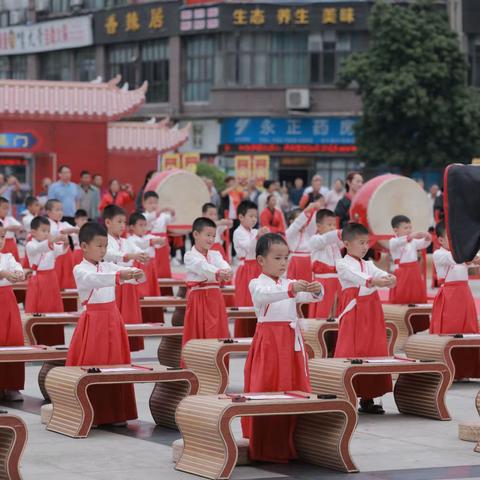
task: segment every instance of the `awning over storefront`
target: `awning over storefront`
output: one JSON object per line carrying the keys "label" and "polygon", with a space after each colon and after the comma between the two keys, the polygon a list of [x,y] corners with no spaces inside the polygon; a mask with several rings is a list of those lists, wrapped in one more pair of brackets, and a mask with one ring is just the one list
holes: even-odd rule
{"label": "awning over storefront", "polygon": [[190,129],[190,123],[182,128],[170,128],[165,120],[156,124],[139,122],[112,122],[108,124],[108,150],[128,153],[140,152],[149,153],[153,152],[162,153],[178,148],[188,140]]}
{"label": "awning over storefront", "polygon": [[118,120],[136,111],[145,101],[145,94],[147,90],[147,82],[135,90],[131,90],[117,87],[122,77],[118,76],[108,82],[97,83],[48,81],[10,80],[0,80],[0,117],[20,119],[87,121],[97,121],[102,122]]}

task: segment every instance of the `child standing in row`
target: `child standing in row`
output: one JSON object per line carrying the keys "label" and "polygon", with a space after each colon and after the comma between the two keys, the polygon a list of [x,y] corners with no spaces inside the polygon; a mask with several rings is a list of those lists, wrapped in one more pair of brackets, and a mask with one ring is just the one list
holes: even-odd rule
{"label": "child standing in row", "polygon": [[[74,268],[74,275],[81,303],[84,310],[80,317],[70,344],[66,366],[125,365],[131,362],[128,339],[123,319],[118,309],[115,296],[116,287],[127,282],[136,283],[144,278],[143,272],[137,269],[118,266],[113,263],[103,261],[106,255],[108,239],[107,233],[104,227],[96,223],[89,222],[82,227],[79,233],[79,238],[84,257],[83,261]],[[111,424],[122,426],[129,420],[137,418],[137,412],[133,385],[96,385],[89,388],[89,398],[94,409],[94,425]]]}
{"label": "child standing in row", "polygon": [[185,327],[182,342],[184,346],[190,339],[225,338],[229,337],[228,322],[223,294],[220,290],[220,282],[230,281],[232,277],[232,270],[219,252],[211,249],[215,241],[216,231],[216,226],[214,221],[205,217],[200,217],[195,220],[192,227],[192,232],[194,240],[194,246],[185,256],[185,264],[187,272],[187,306],[185,316]]}
{"label": "child standing in row", "polygon": [[1,248],[1,253],[11,253],[14,257],[17,262],[19,261],[19,254],[15,235],[22,227],[20,223],[13,217],[8,214],[10,207],[9,201],[5,197],[0,197],[0,222],[2,222],[6,235],[4,245],[2,249]]}
{"label": "child standing in row", "polygon": [[[128,253],[126,241],[122,236],[124,234],[126,226],[126,213],[122,208],[115,205],[109,205],[104,209],[103,216],[108,233],[108,245],[105,257],[105,261],[114,263],[122,267],[133,267],[133,261],[144,263],[148,262],[148,254],[140,251],[133,253]],[[130,283],[124,283],[117,286],[117,290],[115,294],[117,304],[121,314],[126,323],[133,324],[142,323],[142,319],[140,303],[140,298],[137,285]],[[129,337],[131,351],[143,350],[144,346],[143,338],[137,337]]]}
{"label": "child standing in row", "polygon": [[[257,241],[262,235],[268,233],[268,229],[264,227],[258,230],[254,228],[257,223],[258,217],[258,209],[256,204],[248,200],[244,200],[238,206],[237,213],[240,224],[233,234],[233,244],[238,256],[239,264],[235,277],[235,296],[236,306],[252,306],[252,300],[248,286],[251,280],[258,277],[261,272],[260,267],[257,262],[255,252]],[[252,337],[255,332],[256,320],[246,319],[235,319],[234,337]]]}
{"label": "child standing in row", "polygon": [[[22,324],[19,310],[14,292],[11,285],[17,282],[24,280],[24,273],[22,267],[15,259],[11,253],[0,253],[0,346],[21,346],[24,344]],[[24,389],[25,371],[25,363],[0,363],[0,399],[6,401],[22,401],[23,398],[19,391]],[[6,230],[0,221],[0,251],[3,249],[6,238]]]}
{"label": "child standing in row", "polygon": [[[73,260],[74,266],[79,264],[83,259],[83,253],[80,246],[78,233],[72,233],[71,236],[74,248],[73,253]],[[83,209],[79,209],[75,212],[74,221],[76,226],[79,230],[84,224],[88,222],[88,216],[87,212]]]}
{"label": "child standing in row", "polygon": [[37,198],[32,196],[26,197],[25,203],[26,211],[22,219],[23,227],[26,233],[29,234],[31,229],[31,222],[35,217],[39,215],[41,210],[41,206]]}
{"label": "child standing in row", "polygon": [[[25,313],[46,313],[63,312],[64,308],[55,266],[56,259],[65,252],[68,244],[68,238],[62,234],[51,235],[51,223],[47,217],[35,217],[31,223],[31,238],[26,245],[26,253],[33,273],[28,282],[25,305]],[[64,341],[64,330],[62,325],[48,325],[41,328],[36,335],[39,344],[48,345],[62,345]]]}
{"label": "child standing in row", "polygon": [[390,239],[389,244],[390,253],[394,263],[394,273],[397,280],[396,287],[390,290],[390,302],[396,304],[414,304],[427,302],[426,279],[423,278],[418,260],[418,251],[425,249],[431,244],[431,235],[425,232],[420,232],[414,233],[410,219],[406,216],[402,215],[398,215],[392,218],[391,224],[395,234],[395,238]]}
{"label": "child standing in row", "polygon": [[233,225],[233,221],[230,219],[222,219],[218,220],[218,210],[216,206],[212,203],[207,203],[202,206],[202,215],[205,217],[210,219],[215,222],[216,226],[216,232],[215,241],[211,248],[213,250],[219,251],[222,255],[225,261],[229,261],[226,259],[228,258],[224,247],[223,242],[224,233],[230,229]]}
{"label": "child standing in row", "polygon": [[[256,247],[257,260],[262,272],[258,278],[251,281],[249,286],[258,321],[257,326],[245,367],[245,392],[280,392],[297,390],[311,392],[307,359],[299,320],[297,314],[297,304],[321,301],[323,294],[323,288],[319,282],[308,283],[304,280],[297,281],[284,278],[287,269],[289,250],[286,242],[281,235],[268,233],[259,238]],[[255,417],[244,419],[242,423],[244,436],[250,439],[249,455],[252,460],[276,462],[286,462],[296,457],[293,439],[296,418],[289,416],[270,417]]]}
{"label": "child standing in row", "polygon": [[[337,358],[388,357],[387,336],[383,311],[377,289],[381,287],[393,288],[396,282],[395,277],[376,267],[373,262],[363,260],[369,248],[369,236],[368,231],[363,225],[356,223],[347,223],[342,230],[342,239],[348,254],[336,263],[339,279],[342,287],[340,323],[337,342],[334,356]],[[379,397],[392,390],[392,381],[390,375],[363,375],[354,379],[354,388],[360,400],[360,412],[378,414],[383,414],[385,410],[379,405],[375,405],[373,399]]]}
{"label": "child standing in row", "polygon": [[341,239],[341,231],[337,229],[336,216],[331,210],[325,209],[317,210],[316,216],[317,234],[313,235],[309,241],[308,246],[311,251],[312,265],[312,270],[314,275],[314,279],[320,282],[324,289],[324,297],[322,302],[309,304],[309,317],[323,319],[331,317],[336,317],[340,312],[339,308],[340,302],[341,288],[336,268],[336,262],[342,258],[341,251],[343,247],[343,243]]}
{"label": "child standing in row", "polygon": [[[468,281],[469,277],[468,272],[469,264],[457,264],[454,260],[449,248],[449,242],[444,221],[440,221],[436,226],[436,234],[441,247],[433,253],[433,259],[440,283],[440,287],[434,300],[430,325],[430,334],[446,334],[479,333],[477,314],[474,299]],[[480,374],[478,349],[461,348],[452,350],[452,358],[455,364],[455,378],[478,378]],[[476,257],[472,263],[480,266],[480,258]]]}

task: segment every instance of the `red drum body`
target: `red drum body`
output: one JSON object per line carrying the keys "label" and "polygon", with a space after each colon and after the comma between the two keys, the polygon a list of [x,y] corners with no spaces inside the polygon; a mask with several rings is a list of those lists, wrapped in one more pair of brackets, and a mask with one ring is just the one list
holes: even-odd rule
{"label": "red drum body", "polygon": [[378,237],[378,243],[384,247],[388,247],[388,238],[394,234],[391,225],[391,219],[397,215],[405,215],[410,218],[414,231],[428,231],[431,215],[430,208],[426,192],[413,180],[407,177],[391,174],[386,174],[374,178],[365,183],[353,199],[350,210],[351,221],[359,222],[368,228],[371,234]]}
{"label": "red drum body", "polygon": [[201,211],[203,204],[210,201],[210,194],[205,184],[201,178],[194,174],[183,170],[175,169],[171,169],[155,174],[151,179],[146,186],[145,191],[155,191],[159,197],[159,205],[161,208],[168,207],[175,209],[175,221],[167,227],[169,235],[184,235],[190,232],[193,222],[196,218],[201,216]]}

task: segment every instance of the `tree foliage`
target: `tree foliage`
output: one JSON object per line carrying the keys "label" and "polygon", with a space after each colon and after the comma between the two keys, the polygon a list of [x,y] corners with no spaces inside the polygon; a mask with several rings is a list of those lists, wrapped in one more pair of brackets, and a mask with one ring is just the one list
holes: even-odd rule
{"label": "tree foliage", "polygon": [[480,137],[480,104],[477,93],[466,85],[467,67],[464,56],[460,50],[458,37],[450,29],[446,13],[429,0],[421,0],[409,5],[387,4],[383,0],[377,2],[372,9],[371,20],[371,42],[368,50],[351,56],[346,61],[340,74],[340,85],[346,87],[354,82],[363,102],[363,115],[356,126],[356,135],[360,158],[370,165],[386,164],[400,167],[404,173],[410,173],[414,169],[431,166],[436,167],[455,162],[470,162],[475,155]]}
{"label": "tree foliage", "polygon": [[217,190],[220,191],[225,188],[225,179],[227,175],[224,171],[213,165],[204,162],[200,162],[197,167],[197,175],[207,177],[213,180],[214,183]]}

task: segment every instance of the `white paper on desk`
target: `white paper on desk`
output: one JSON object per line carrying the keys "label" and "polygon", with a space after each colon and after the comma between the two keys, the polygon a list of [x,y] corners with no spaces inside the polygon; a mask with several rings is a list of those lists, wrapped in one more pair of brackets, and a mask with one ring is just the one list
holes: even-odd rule
{"label": "white paper on desk", "polygon": [[69,288],[71,289],[66,289],[62,290],[62,292],[67,293],[76,293],[74,294],[78,293],[78,290],[77,289],[73,289]]}
{"label": "white paper on desk", "polygon": [[144,323],[138,324],[125,324],[125,327],[131,329],[136,329],[151,328],[155,328],[162,327],[165,325],[158,323]]}
{"label": "white paper on desk", "polygon": [[234,342],[240,344],[251,345],[253,339],[251,338],[236,338],[235,337]]}
{"label": "white paper on desk", "polygon": [[43,317],[46,318],[66,318],[64,317],[78,318],[81,314],[77,312],[65,312],[63,313],[45,313],[40,315],[42,316],[34,318],[41,318]]}
{"label": "white paper on desk", "polygon": [[415,306],[409,308],[418,308],[416,307],[423,308],[433,308],[433,304],[429,303],[423,303],[419,304],[415,304]]}
{"label": "white paper on desk", "polygon": [[264,395],[260,394],[258,395],[244,395],[246,399],[253,400],[281,400],[285,399],[299,398],[290,395],[284,394],[280,394]]}
{"label": "white paper on desk", "polygon": [[376,364],[385,364],[408,363],[412,363],[411,361],[406,359],[387,358],[385,359],[367,359],[363,360],[365,362],[363,363]]}
{"label": "white paper on desk", "polygon": [[464,334],[466,333],[462,334],[463,338],[480,338],[480,334],[476,334],[470,333],[472,334]]}
{"label": "white paper on desk", "polygon": [[42,348],[40,348],[29,346],[9,346],[7,347],[0,347],[0,351],[10,351],[14,350],[27,351],[34,350],[39,351],[37,350],[42,350]]}
{"label": "white paper on desk", "polygon": [[103,373],[123,372],[135,371],[144,370],[133,367],[115,367],[113,368],[103,368],[99,370]]}

